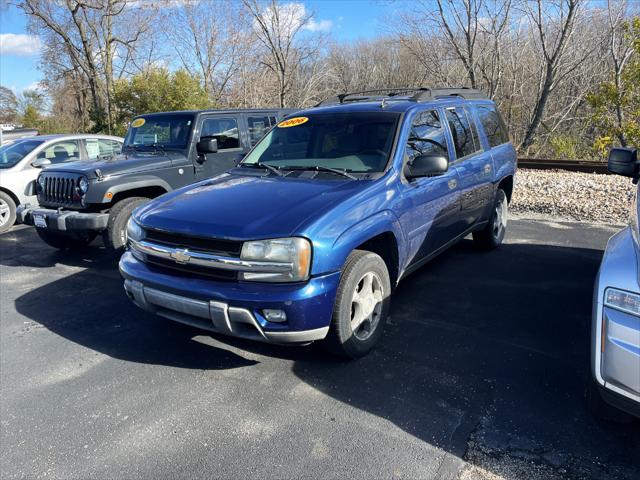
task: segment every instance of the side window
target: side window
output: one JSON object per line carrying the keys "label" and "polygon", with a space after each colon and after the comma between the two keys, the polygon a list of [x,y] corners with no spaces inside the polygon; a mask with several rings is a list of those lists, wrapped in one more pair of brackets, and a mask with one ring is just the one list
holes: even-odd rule
{"label": "side window", "polygon": [[407,152],[410,157],[417,155],[442,155],[448,158],[448,153],[445,129],[442,124],[439,113],[435,110],[430,110],[418,113],[413,121],[408,141]]}
{"label": "side window", "polygon": [[207,138],[216,138],[218,145],[218,150],[240,149],[239,134],[237,120],[238,119],[226,117],[224,118],[206,118],[203,122],[200,135],[200,139]]}
{"label": "side window", "polygon": [[54,144],[46,148],[38,154],[38,158],[45,158],[51,161],[52,164],[63,163],[61,162],[80,160],[78,141],[62,141]]}
{"label": "side window", "polygon": [[122,144],[118,142],[113,140],[101,139],[86,139],[85,144],[88,158],[92,159],[101,156],[108,156],[118,154],[120,153],[122,148]]}
{"label": "side window", "polygon": [[272,125],[268,116],[250,116],[247,118],[248,122],[249,134],[250,142],[251,146],[255,145],[268,131]]}
{"label": "side window", "polygon": [[481,149],[480,146],[475,144],[474,139],[474,132],[472,131],[469,119],[463,108],[446,108],[446,114],[447,118],[455,146],[456,156],[458,159],[472,154]]}
{"label": "side window", "polygon": [[478,106],[477,109],[478,116],[486,134],[490,147],[494,147],[508,142],[509,140],[506,127],[501,117],[494,106]]}

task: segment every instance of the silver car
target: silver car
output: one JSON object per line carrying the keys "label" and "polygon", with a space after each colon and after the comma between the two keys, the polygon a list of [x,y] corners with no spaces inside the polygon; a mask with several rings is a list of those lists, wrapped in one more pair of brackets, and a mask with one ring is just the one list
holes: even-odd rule
{"label": "silver car", "polygon": [[121,153],[123,138],[113,136],[77,134],[78,135],[54,135],[30,137],[18,139],[0,147],[0,233],[7,231],[15,222],[17,205],[29,203],[37,206],[37,200],[34,183],[41,168],[63,162],[94,159],[107,155]]}
{"label": "silver car", "polygon": [[[640,234],[638,225],[639,205],[636,187],[636,197],[632,205],[629,225],[611,238],[607,245],[596,280],[594,290],[592,321],[591,361],[592,381],[589,388],[588,397],[590,408],[599,416],[612,419],[620,418],[622,412],[640,417]],[[609,158],[609,171],[633,178],[636,185],[640,176],[637,149],[613,149]]]}

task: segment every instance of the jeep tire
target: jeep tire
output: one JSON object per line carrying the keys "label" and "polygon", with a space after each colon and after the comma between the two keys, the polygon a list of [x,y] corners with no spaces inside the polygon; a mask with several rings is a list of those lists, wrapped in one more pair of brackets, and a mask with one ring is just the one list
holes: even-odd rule
{"label": "jeep tire", "polygon": [[475,244],[482,250],[491,250],[497,248],[503,241],[505,236],[507,223],[508,211],[508,200],[506,194],[503,189],[498,189],[495,196],[490,217],[486,226],[481,230],[473,232],[472,236]]}
{"label": "jeep tire", "polygon": [[97,235],[97,233],[92,231],[82,232],[59,232],[36,227],[36,231],[39,237],[47,244],[52,247],[62,250],[74,249],[88,246],[93,241]]}
{"label": "jeep tire", "polygon": [[3,233],[7,231],[14,225],[16,218],[16,205],[12,197],[7,193],[3,191],[0,191],[0,233]]}
{"label": "jeep tire", "polygon": [[117,202],[111,209],[109,213],[109,217],[107,229],[103,233],[103,241],[108,250],[115,252],[123,250],[126,245],[127,239],[127,223],[134,209],[149,200],[149,198],[143,197],[130,197]]}
{"label": "jeep tire", "polygon": [[340,356],[352,359],[361,357],[368,353],[378,342],[383,332],[389,310],[391,286],[388,270],[386,264],[380,256],[371,252],[360,250],[354,250],[347,259],[343,268],[334,306],[333,314],[329,331],[324,343],[328,350]]}

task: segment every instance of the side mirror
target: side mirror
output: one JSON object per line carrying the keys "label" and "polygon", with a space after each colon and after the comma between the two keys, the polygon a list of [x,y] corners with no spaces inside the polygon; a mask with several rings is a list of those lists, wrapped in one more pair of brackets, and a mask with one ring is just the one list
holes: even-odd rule
{"label": "side mirror", "polygon": [[218,149],[217,139],[213,138],[207,138],[200,140],[197,144],[197,151],[199,155],[204,155],[212,153],[217,153]]}
{"label": "side mirror", "polygon": [[51,161],[49,159],[43,158],[36,158],[33,162],[32,160],[31,166],[35,168],[43,168],[43,167],[51,165]]}
{"label": "side mirror", "polygon": [[431,176],[436,176],[444,174],[448,171],[448,159],[441,155],[418,155],[411,162],[406,164],[405,169],[405,177],[408,179]]}
{"label": "side mirror", "polygon": [[608,163],[608,171],[612,173],[637,179],[640,175],[638,160],[638,153],[637,149],[623,148],[612,148],[609,154]]}

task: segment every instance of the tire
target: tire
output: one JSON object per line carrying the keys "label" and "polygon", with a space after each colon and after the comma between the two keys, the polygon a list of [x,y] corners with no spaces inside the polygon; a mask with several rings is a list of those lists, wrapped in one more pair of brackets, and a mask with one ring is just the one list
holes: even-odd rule
{"label": "tire", "polygon": [[14,225],[16,218],[16,204],[11,196],[4,191],[0,191],[0,233],[6,232]]}
{"label": "tire", "polygon": [[598,386],[593,378],[590,376],[586,394],[588,411],[596,418],[608,422],[622,424],[632,423],[634,417],[626,413],[607,403],[601,396]]}
{"label": "tire", "polygon": [[143,197],[130,197],[117,202],[111,209],[109,215],[108,227],[103,233],[103,238],[105,246],[110,250],[114,252],[122,251],[126,245],[127,238],[126,233],[127,223],[134,209],[145,202],[149,201],[149,198]]}
{"label": "tire", "polygon": [[36,231],[39,237],[50,246],[62,250],[74,249],[86,247],[94,240],[97,235],[97,232],[84,232],[64,233],[36,227]]}
{"label": "tire", "polygon": [[502,244],[506,232],[508,212],[508,202],[506,194],[502,189],[498,189],[496,193],[491,215],[488,224],[481,230],[472,233],[475,244],[482,250],[491,250],[496,248]]}
{"label": "tire", "polygon": [[[389,310],[390,302],[391,285],[388,270],[385,263],[381,257],[374,253],[355,249],[348,257],[343,269],[336,297],[332,319],[328,335],[324,342],[324,346],[333,353],[345,358],[354,359],[364,356],[375,347],[382,335]],[[364,297],[361,292],[370,284],[371,292]],[[353,322],[361,322],[354,331]]]}

